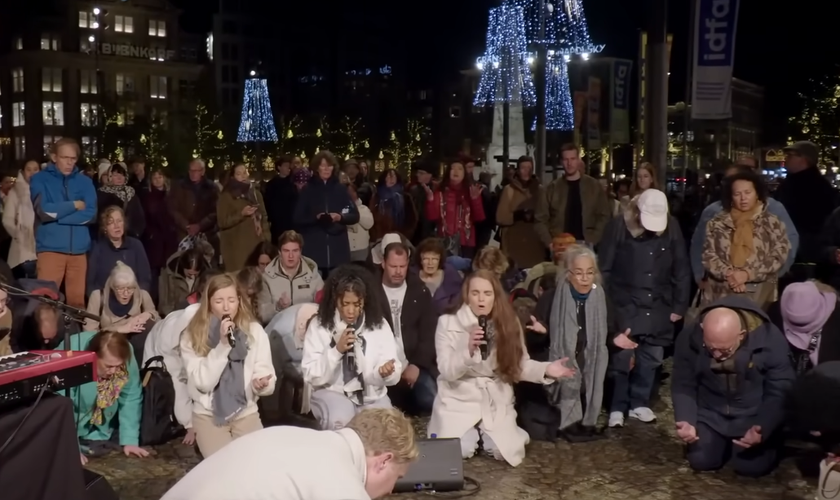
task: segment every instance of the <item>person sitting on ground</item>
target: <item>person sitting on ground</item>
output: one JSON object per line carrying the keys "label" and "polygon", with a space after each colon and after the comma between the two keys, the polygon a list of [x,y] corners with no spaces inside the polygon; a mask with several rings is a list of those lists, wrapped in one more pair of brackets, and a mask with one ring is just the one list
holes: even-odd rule
{"label": "person sitting on ground", "polygon": [[264,241],[257,245],[248,257],[245,263],[245,267],[254,267],[258,268],[260,272],[264,273],[269,264],[280,255],[279,249],[275,245],[270,242]]}
{"label": "person sitting on ground", "polygon": [[463,277],[454,266],[446,257],[446,250],[441,239],[437,238],[428,238],[419,244],[416,252],[417,268],[416,272],[432,295],[436,315],[445,314],[449,309],[457,304],[460,299]]}
{"label": "person sitting on ground", "polygon": [[311,322],[306,332],[301,365],[305,381],[312,385],[311,410],[323,429],[341,429],[361,410],[369,407],[390,408],[391,404],[386,388],[398,383],[403,370],[397,354],[397,346],[389,324],[384,320],[383,313],[375,291],[378,285],[369,271],[357,265],[349,264],[335,269],[329,276],[317,317]]}
{"label": "person sitting on ground", "polygon": [[131,344],[139,365],[142,359],[146,337],[153,324],[160,319],[153,302],[148,292],[139,287],[133,269],[118,261],[112,270],[110,276],[102,288],[92,291],[88,303],[87,312],[94,316],[98,316],[100,320],[86,319],[84,327],[85,331],[111,331],[124,334]]}
{"label": "person sitting on ground", "polygon": [[733,295],[721,299],[702,308],[698,324],[678,337],[675,349],[672,379],[672,395],[677,435],[687,446],[688,466],[697,471],[718,470],[731,461],[736,474],[758,478],[770,473],[778,464],[782,441],[779,432],[784,421],[784,399],[795,378],[786,339],[756,303],[742,296]]}
{"label": "person sitting on ground", "polygon": [[302,255],[304,243],[303,237],[295,231],[290,230],[283,233],[279,238],[280,252],[266,267],[263,276],[265,284],[261,293],[258,297],[260,316],[260,320],[267,324],[277,313],[294,304],[313,302],[316,293],[324,287],[324,282],[319,272],[315,261]]}
{"label": "person sitting on ground", "polygon": [[177,252],[170,257],[160,276],[159,285],[159,309],[162,315],[166,315],[175,310],[185,301],[187,297],[201,289],[196,286],[199,279],[210,267],[201,250],[196,248],[181,252]]}
{"label": "person sitting on ground", "polygon": [[257,299],[263,293],[265,285],[262,274],[257,267],[245,267],[236,273],[237,282],[241,292],[248,297],[248,301],[252,308],[251,313],[254,318],[259,318],[259,305]]}
{"label": "person sitting on ground", "polygon": [[239,439],[193,469],[163,496],[162,500],[229,500],[233,498],[269,500],[319,500],[378,499],[390,494],[399,478],[405,475],[410,465],[419,455],[412,422],[395,409],[368,409],[355,416],[344,429],[336,431],[320,431],[290,426],[270,427]]}
{"label": "person sitting on ground", "polygon": [[826,285],[809,281],[802,283],[792,283],[785,288],[780,301],[780,309],[783,332],[791,348],[794,367],[798,375],[804,374],[820,363],[832,361],[840,361],[840,310],[837,293]]}
{"label": "person sitting on ground", "polygon": [[55,350],[89,351],[96,353],[98,381],[71,388],[70,398],[73,403],[78,437],[81,447],[81,463],[86,464],[89,456],[101,455],[120,447],[126,456],[146,457],[150,453],[139,446],[142,401],[143,395],[138,367],[132,347],[124,335],[114,332],[95,332],[87,331],[71,336],[69,349],[62,341]]}
{"label": "person sitting on ground", "polygon": [[485,270],[492,272],[502,284],[505,292],[509,293],[515,285],[517,281],[516,276],[518,272],[510,258],[497,247],[486,246],[481,249],[472,261],[472,271]]}
{"label": "person sitting on ground", "polygon": [[565,250],[576,242],[575,237],[568,233],[563,233],[552,238],[551,249],[552,261],[540,263],[528,270],[524,280],[516,285],[514,289],[524,288],[534,294],[534,288],[542,276],[549,274],[553,274],[561,276],[566,272],[563,268]]}
{"label": "person sitting on ground", "polygon": [[[464,281],[461,298],[463,303],[455,313],[442,315],[437,324],[435,344],[439,372],[438,389],[428,430],[429,437],[446,438],[460,438],[463,459],[472,457],[483,442],[483,450],[498,460],[504,460],[513,466],[520,465],[525,455],[525,446],[529,441],[529,435],[516,425],[513,384],[522,381],[549,384],[558,379],[573,376],[573,370],[565,366],[566,358],[550,363],[538,362],[530,359],[527,354],[519,322],[497,278],[490,271],[478,270]],[[484,318],[487,327],[478,326]]]}

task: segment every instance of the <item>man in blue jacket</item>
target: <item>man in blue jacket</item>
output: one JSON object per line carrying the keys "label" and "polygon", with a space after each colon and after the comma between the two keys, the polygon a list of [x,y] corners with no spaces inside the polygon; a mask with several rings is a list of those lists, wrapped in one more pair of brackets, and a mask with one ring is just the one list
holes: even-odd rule
{"label": "man in blue jacket", "polygon": [[96,191],[90,178],[76,168],[80,150],[78,143],[71,138],[63,138],[56,142],[51,149],[51,164],[30,179],[30,192],[36,216],[35,231],[38,279],[53,281],[59,286],[66,280],[65,289],[68,304],[78,308],[85,308],[85,288],[87,265],[86,253],[90,250],[91,240],[88,225],[95,221],[97,201]]}
{"label": "man in blue jacket", "polygon": [[675,350],[672,380],[672,395],[677,435],[687,446],[687,458],[692,469],[699,471],[717,470],[730,461],[736,474],[757,478],[770,473],[778,463],[781,444],[779,432],[785,416],[784,409],[785,397],[795,378],[788,345],[784,336],[755,303],[745,297],[729,296],[712,303],[701,312],[701,319],[692,330],[685,331],[678,339]]}

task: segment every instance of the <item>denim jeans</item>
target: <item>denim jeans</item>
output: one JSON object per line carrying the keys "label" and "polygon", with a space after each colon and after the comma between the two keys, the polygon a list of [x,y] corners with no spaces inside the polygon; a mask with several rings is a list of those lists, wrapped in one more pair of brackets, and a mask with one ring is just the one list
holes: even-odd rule
{"label": "denim jeans", "polygon": [[429,372],[420,367],[418,377],[416,382],[411,389],[411,393],[414,404],[417,411],[424,414],[429,413],[432,411],[434,401],[437,394],[437,386],[436,381]]}
{"label": "denim jeans", "polygon": [[13,269],[12,269],[14,277],[17,279],[37,279],[37,260],[31,260],[31,261],[27,261],[20,264]]}
{"label": "denim jeans", "polygon": [[[635,350],[622,350],[612,355],[610,360],[609,375],[613,384],[613,393],[609,412],[626,412],[630,409],[649,406],[651,393],[655,383],[656,373],[663,360],[665,347],[646,344],[642,338]],[[635,363],[631,372],[631,360],[635,355]]]}

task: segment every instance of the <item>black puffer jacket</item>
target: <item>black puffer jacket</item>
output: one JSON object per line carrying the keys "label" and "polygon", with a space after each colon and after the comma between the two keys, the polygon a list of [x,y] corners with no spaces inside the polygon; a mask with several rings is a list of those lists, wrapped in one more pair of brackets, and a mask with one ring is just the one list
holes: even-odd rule
{"label": "black puffer jacket", "polygon": [[[325,181],[315,175],[301,191],[295,208],[293,220],[297,229],[304,238],[303,254],[316,262],[319,268],[330,269],[350,262],[350,250],[346,227],[359,222],[359,213],[355,204],[350,198],[347,187],[341,184],[336,175]],[[323,223],[319,219],[319,215],[334,213],[341,215],[340,221]]]}

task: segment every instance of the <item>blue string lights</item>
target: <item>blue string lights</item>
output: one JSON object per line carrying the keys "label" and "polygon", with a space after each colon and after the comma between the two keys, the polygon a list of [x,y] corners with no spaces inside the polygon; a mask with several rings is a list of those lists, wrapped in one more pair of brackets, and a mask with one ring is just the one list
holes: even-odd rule
{"label": "blue string lights", "polygon": [[259,78],[250,78],[245,81],[245,88],[241,118],[237,138],[237,142],[276,142],[278,138],[276,130],[268,92],[267,80]]}
{"label": "blue string lights", "polygon": [[[574,113],[569,81],[567,63],[563,58],[555,57],[548,60],[546,71],[546,130],[570,131],[574,129]],[[536,117],[533,123],[532,130],[536,130]]]}
{"label": "blue string lights", "polygon": [[526,106],[533,106],[536,101],[536,95],[529,65],[532,59],[527,50],[527,43],[525,35],[523,9],[516,5],[504,5],[490,10],[485,55],[477,60],[478,69],[482,71],[481,77],[474,101],[475,106],[493,106],[499,103],[520,103]]}
{"label": "blue string lights", "polygon": [[577,54],[586,55],[599,52],[605,47],[594,45],[591,40],[585,14],[581,0],[560,0],[555,10],[559,24],[560,52],[566,55]]}

